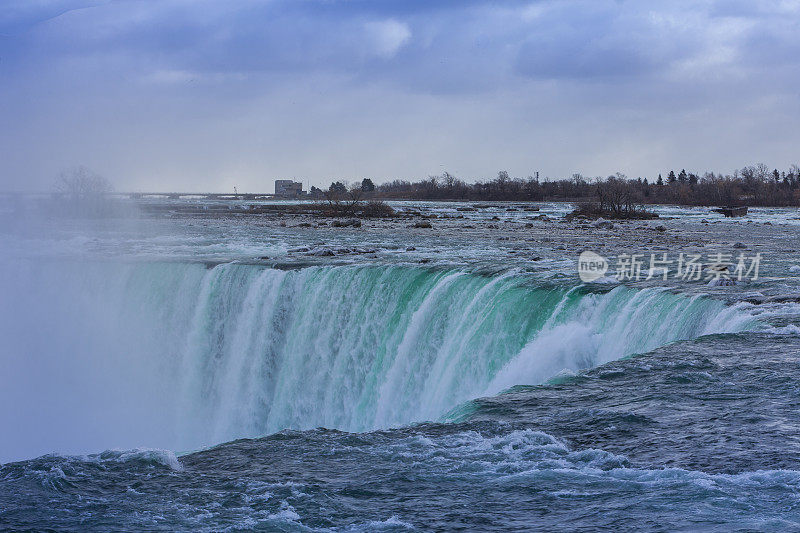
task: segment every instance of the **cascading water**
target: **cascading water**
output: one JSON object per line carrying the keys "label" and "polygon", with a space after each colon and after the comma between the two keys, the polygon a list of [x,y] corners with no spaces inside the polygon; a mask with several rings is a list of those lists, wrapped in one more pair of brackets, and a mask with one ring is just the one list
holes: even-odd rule
{"label": "cascading water", "polygon": [[[185,449],[292,428],[328,427],[355,431],[437,419],[462,402],[516,385],[541,383],[565,370],[573,371],[704,334],[742,331],[754,325],[754,318],[716,300],[679,295],[662,289],[634,290],[620,286],[606,293],[593,293],[584,288],[537,284],[531,277],[514,272],[493,276],[398,266],[326,266],[287,271],[242,264],[224,264],[208,269],[202,264],[171,263],[113,264],[42,264],[11,270],[2,329],[13,358],[25,361],[32,374],[7,385],[2,404],[18,406],[3,417],[39,416],[37,423],[64,428],[64,449],[140,444]],[[30,379],[49,392],[54,413],[30,413],[18,404]],[[27,440],[20,436],[19,449],[36,448],[36,432],[29,428]]]}

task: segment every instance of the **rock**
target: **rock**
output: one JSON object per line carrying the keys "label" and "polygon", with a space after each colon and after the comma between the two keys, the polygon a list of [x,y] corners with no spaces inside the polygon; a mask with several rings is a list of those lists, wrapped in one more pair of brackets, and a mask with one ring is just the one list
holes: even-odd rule
{"label": "rock", "polygon": [[419,263],[429,263],[431,260],[428,258],[424,258],[419,260]]}
{"label": "rock", "polygon": [[659,226],[655,226],[654,230],[657,231],[661,232],[665,232],[666,230],[666,228],[662,225],[657,225]]}
{"label": "rock", "polygon": [[740,249],[744,249],[748,247],[744,244],[740,242],[738,242],[733,245],[733,248]]}
{"label": "rock", "polygon": [[320,257],[326,257],[353,254],[373,254],[377,252],[377,250],[373,248],[341,248],[321,247],[312,249],[306,252],[306,255]]}
{"label": "rock", "polygon": [[262,256],[258,258],[261,260],[268,260],[271,258],[268,256]]}
{"label": "rock", "polygon": [[410,246],[406,248],[406,251],[415,251],[416,249],[415,247],[411,246]]}
{"label": "rock", "polygon": [[530,223],[526,223],[525,226],[525,228],[533,228],[534,226],[534,224]]}
{"label": "rock", "polygon": [[303,222],[298,224],[297,227],[311,227],[312,225],[312,224],[307,222]]}
{"label": "rock", "polygon": [[412,227],[417,228],[432,228],[432,226],[430,222],[424,221],[419,221],[412,225]]}
{"label": "rock", "polygon": [[350,219],[340,220],[334,220],[332,224],[333,227],[361,227],[361,220],[354,218]]}
{"label": "rock", "polygon": [[612,229],[614,228],[614,224],[612,222],[604,220],[605,219],[600,218],[591,225],[595,228],[604,229]]}

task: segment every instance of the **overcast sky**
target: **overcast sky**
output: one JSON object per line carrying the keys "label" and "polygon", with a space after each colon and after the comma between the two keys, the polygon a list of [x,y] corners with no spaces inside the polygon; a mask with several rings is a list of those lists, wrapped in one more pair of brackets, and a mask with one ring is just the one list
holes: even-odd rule
{"label": "overcast sky", "polygon": [[800,162],[800,0],[656,1],[302,0],[242,0],[234,2],[195,0],[2,0],[0,7],[0,189],[48,189],[61,169],[83,164],[108,177],[118,190],[266,191],[276,178],[296,178],[320,186],[335,179],[416,179],[447,170],[468,180],[490,178],[503,168],[514,176],[606,175],[618,171],[647,178],[673,169],[729,171],[758,161],[781,168]]}

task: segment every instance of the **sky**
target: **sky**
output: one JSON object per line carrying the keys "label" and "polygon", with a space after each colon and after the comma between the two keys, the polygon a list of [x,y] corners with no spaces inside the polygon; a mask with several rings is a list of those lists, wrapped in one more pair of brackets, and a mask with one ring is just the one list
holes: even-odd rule
{"label": "sky", "polygon": [[492,1],[470,0],[243,0],[232,2],[202,0],[1,0],[0,5],[0,190],[49,190],[61,171],[83,165],[108,178],[118,191],[271,191],[274,179],[291,178],[322,187],[333,181],[419,179],[447,171],[469,181],[492,178],[501,169],[515,176],[567,177],[573,173],[652,177],[673,169],[725,171],[760,162],[782,169],[800,161],[800,0],[665,0],[661,1],[587,0]]}

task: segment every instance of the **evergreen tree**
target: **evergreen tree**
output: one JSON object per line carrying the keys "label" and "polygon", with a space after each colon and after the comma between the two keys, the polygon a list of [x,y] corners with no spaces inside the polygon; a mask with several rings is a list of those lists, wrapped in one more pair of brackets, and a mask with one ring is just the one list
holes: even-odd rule
{"label": "evergreen tree", "polygon": [[664,182],[661,174],[659,174],[657,179],[656,184],[659,186],[663,186]]}
{"label": "evergreen tree", "polygon": [[374,184],[370,178],[364,178],[361,184],[361,188],[362,192],[364,192],[369,193],[374,192],[375,188]]}
{"label": "evergreen tree", "polygon": [[676,182],[677,180],[675,173],[671,170],[668,175],[668,183],[672,184]]}
{"label": "evergreen tree", "polygon": [[347,192],[347,188],[345,184],[342,181],[332,182],[329,188],[329,191],[333,193],[345,193]]}

